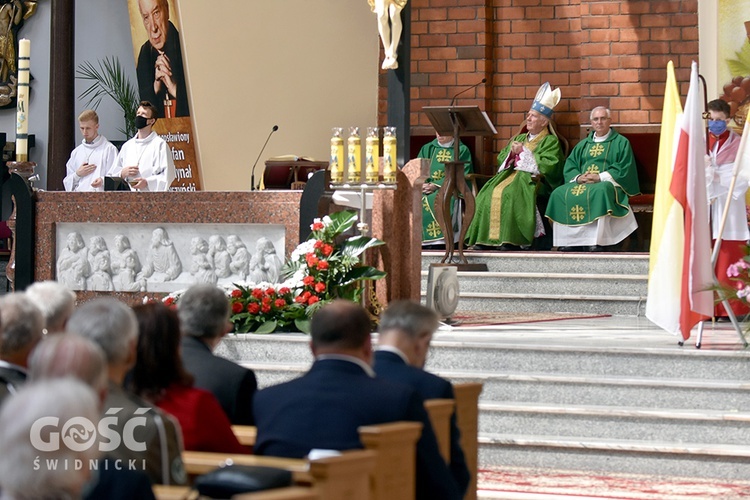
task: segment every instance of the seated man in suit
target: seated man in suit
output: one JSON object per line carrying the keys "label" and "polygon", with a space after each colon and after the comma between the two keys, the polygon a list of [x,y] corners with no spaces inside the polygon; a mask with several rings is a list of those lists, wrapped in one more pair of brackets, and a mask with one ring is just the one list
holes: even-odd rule
{"label": "seated man in suit", "polygon": [[610,109],[600,106],[592,109],[590,117],[593,130],[588,137],[577,144],[564,164],[564,183],[551,194],[546,214],[553,224],[554,246],[561,250],[578,250],[597,251],[620,242],[637,229],[637,223],[627,198],[640,193],[635,158],[628,140],[611,127]]}
{"label": "seated man in suit", "polygon": [[0,301],[0,315],[2,326],[0,333],[0,402],[10,395],[16,393],[26,381],[29,356],[33,349],[43,338],[44,319],[41,312],[28,296],[24,293],[15,293],[4,296]]}
{"label": "seated man in suit", "polygon": [[211,284],[196,284],[184,293],[178,303],[178,314],[183,336],[181,344],[183,362],[186,370],[193,375],[195,387],[206,390],[214,394],[233,425],[253,425],[252,400],[257,387],[256,377],[252,371],[226,359],[216,356],[212,352],[231,327],[229,320],[230,306],[227,298],[223,291]]}
{"label": "seated man in suit", "polygon": [[[380,319],[378,349],[374,355],[374,368],[378,377],[406,384],[413,388],[425,399],[454,399],[453,387],[450,382],[438,376],[425,371],[424,367],[433,333],[439,326],[438,317],[434,311],[415,302],[404,300],[391,303]],[[470,482],[470,475],[460,443],[460,437],[455,411],[451,417],[451,431],[450,470],[464,495]]]}
{"label": "seated man in suit", "polygon": [[358,304],[341,300],[325,306],[313,316],[311,327],[311,346],[315,361],[310,370],[298,379],[259,391],[255,396],[254,407],[257,435],[255,450],[256,454],[301,458],[314,449],[343,450],[361,448],[358,432],[360,426],[400,421],[416,421],[423,424],[422,434],[417,444],[416,485],[418,499],[460,499],[461,494],[440,454],[434,433],[424,406],[424,401],[412,388],[375,377],[372,367],[371,323],[366,311]]}
{"label": "seated man in suit", "polygon": [[540,88],[526,118],[525,131],[513,138],[497,157],[498,171],[482,188],[477,195],[475,216],[467,231],[466,244],[482,247],[498,247],[502,250],[515,250],[530,248],[534,239],[545,234],[542,215],[537,207],[537,197],[546,198],[562,182],[562,165],[564,158],[560,143],[549,123],[554,108],[560,101],[560,89],[551,90],[549,84],[545,83]]}

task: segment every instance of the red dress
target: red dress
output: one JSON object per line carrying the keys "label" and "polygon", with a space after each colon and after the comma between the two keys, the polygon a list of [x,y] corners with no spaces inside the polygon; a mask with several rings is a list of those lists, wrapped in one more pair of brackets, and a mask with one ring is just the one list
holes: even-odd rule
{"label": "red dress", "polygon": [[195,451],[248,454],[250,449],[240,444],[233,432],[228,418],[213,394],[205,390],[173,384],[164,393],[162,398],[158,401],[157,406],[177,418],[182,429],[184,450]]}

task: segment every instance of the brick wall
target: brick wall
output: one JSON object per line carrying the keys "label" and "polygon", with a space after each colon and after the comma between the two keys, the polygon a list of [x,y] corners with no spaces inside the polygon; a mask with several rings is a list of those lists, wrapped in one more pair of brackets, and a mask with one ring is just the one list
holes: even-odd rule
{"label": "brick wall", "polygon": [[[487,78],[487,84],[461,95],[459,104],[476,104],[486,110],[498,129],[498,135],[487,143],[487,159],[502,148],[521,123],[540,84],[546,81],[561,89],[563,98],[554,115],[562,133],[574,144],[578,140],[590,109],[599,104],[612,108],[614,124],[651,125],[660,123],[667,60],[674,60],[682,93],[686,94],[690,63],[698,57],[698,31],[697,0],[622,0],[410,0],[412,12],[411,63],[411,127],[429,127],[429,122],[421,111],[424,105],[448,105],[451,97],[466,87]],[[385,89],[386,79],[381,77],[380,122],[384,125],[387,106]]]}

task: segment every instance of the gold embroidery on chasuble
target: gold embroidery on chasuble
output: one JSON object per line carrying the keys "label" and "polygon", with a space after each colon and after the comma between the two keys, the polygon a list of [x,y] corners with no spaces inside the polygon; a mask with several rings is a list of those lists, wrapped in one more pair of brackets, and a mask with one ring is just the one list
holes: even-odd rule
{"label": "gold embroidery on chasuble", "polygon": [[596,165],[589,165],[586,170],[586,173],[594,173],[599,174],[600,172],[599,167]]}
{"label": "gold embroidery on chasuble", "polygon": [[575,221],[575,222],[579,222],[585,218],[586,213],[584,208],[579,205],[576,205],[571,208],[570,215],[571,219]]}
{"label": "gold embroidery on chasuble", "polygon": [[427,225],[427,234],[431,237],[437,237],[442,235],[442,231],[438,222],[434,221]]}
{"label": "gold embroidery on chasuble", "polygon": [[603,153],[605,149],[603,145],[598,143],[592,146],[589,151],[589,155],[594,158],[599,156]]}
{"label": "gold embroidery on chasuble", "polygon": [[452,159],[452,151],[444,149],[437,152],[436,156],[436,160],[439,162],[443,163],[450,162]]}
{"label": "gold embroidery on chasuble", "polygon": [[426,196],[423,196],[422,199],[422,206],[424,210],[426,210],[430,211],[430,206],[429,201]]}
{"label": "gold embroidery on chasuble", "polygon": [[[490,212],[490,218],[489,239],[499,239],[500,235],[501,214],[502,204],[502,195],[504,190],[515,178],[517,171],[513,171],[510,175],[493,189],[491,197]],[[550,134],[546,128],[530,141],[528,139],[528,133],[524,141],[524,147],[533,153],[536,148],[543,138]],[[492,216],[493,212],[498,215]]]}
{"label": "gold embroidery on chasuble", "polygon": [[441,180],[445,178],[445,170],[440,170],[433,173],[432,178],[437,181]]}
{"label": "gold embroidery on chasuble", "polygon": [[579,196],[580,195],[586,191],[586,185],[580,184],[578,184],[571,189],[571,193],[575,196]]}

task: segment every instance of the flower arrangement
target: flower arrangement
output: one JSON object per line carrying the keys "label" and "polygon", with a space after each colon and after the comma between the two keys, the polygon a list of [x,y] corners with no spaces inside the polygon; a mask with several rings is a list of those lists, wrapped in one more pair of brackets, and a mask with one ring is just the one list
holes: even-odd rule
{"label": "flower arrangement", "polygon": [[[361,263],[360,257],[366,250],[385,244],[380,239],[359,235],[346,238],[342,235],[350,230],[358,219],[356,213],[349,211],[341,211],[314,221],[311,227],[312,231],[308,239],[296,248],[282,270],[285,281],[279,284],[261,283],[236,283],[225,289],[231,304],[231,319],[237,333],[271,333],[278,330],[296,330],[309,333],[310,318],[319,308],[335,299],[360,300],[362,295],[361,280],[376,280],[385,276],[385,272]],[[176,304],[182,292],[176,292],[162,299],[169,305]]]}

